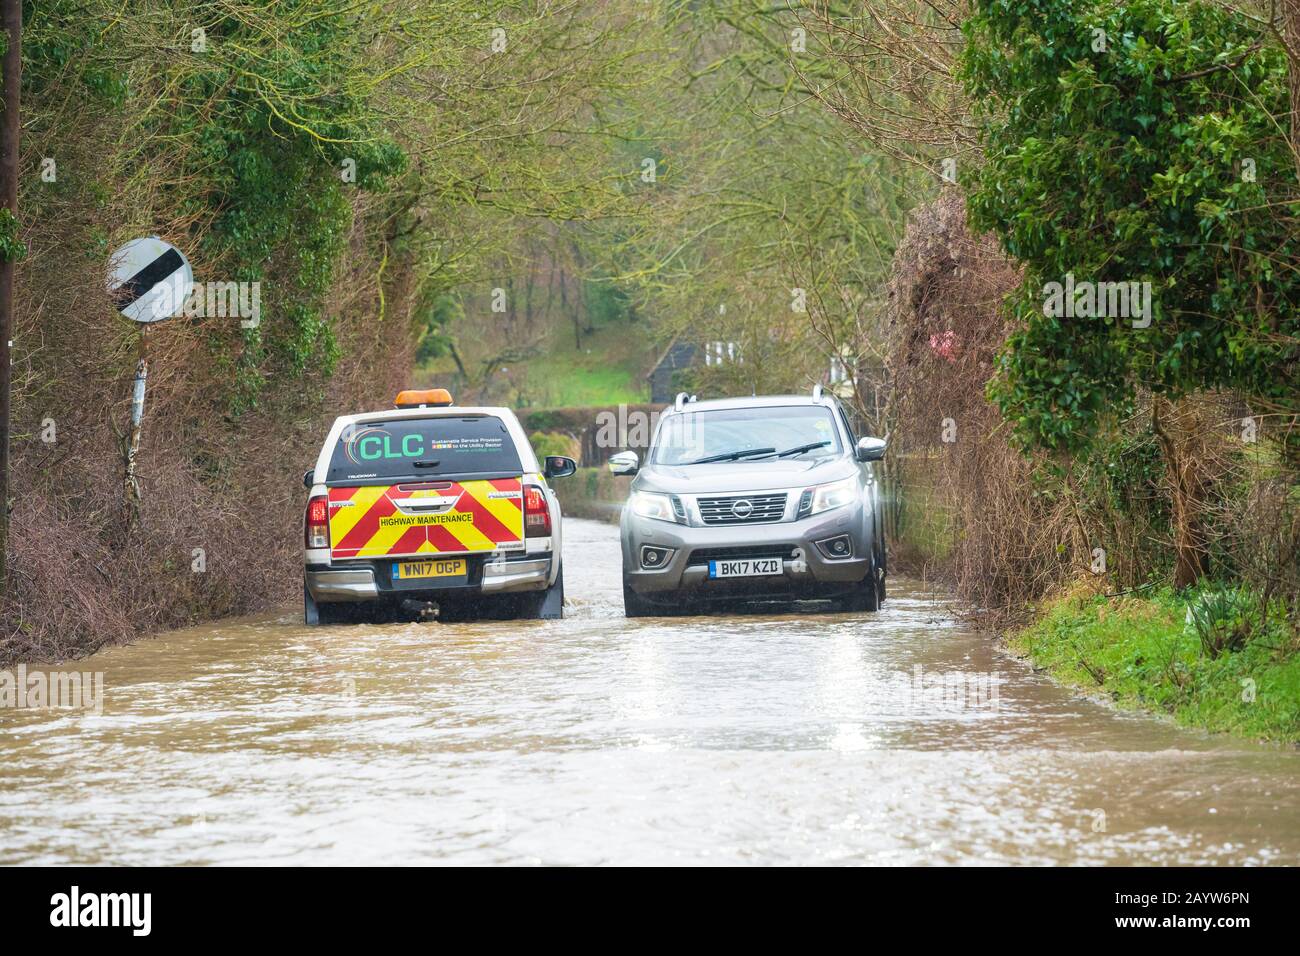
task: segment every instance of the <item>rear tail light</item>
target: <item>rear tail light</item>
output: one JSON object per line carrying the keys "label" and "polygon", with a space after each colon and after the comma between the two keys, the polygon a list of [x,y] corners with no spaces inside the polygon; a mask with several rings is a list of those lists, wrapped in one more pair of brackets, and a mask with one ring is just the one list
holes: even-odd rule
{"label": "rear tail light", "polygon": [[307,505],[304,524],[304,534],[305,546],[310,549],[329,548],[328,496],[324,495],[318,495],[310,498]]}
{"label": "rear tail light", "polygon": [[540,487],[533,485],[524,486],[525,537],[544,537],[552,535],[551,520],[548,503],[544,492]]}

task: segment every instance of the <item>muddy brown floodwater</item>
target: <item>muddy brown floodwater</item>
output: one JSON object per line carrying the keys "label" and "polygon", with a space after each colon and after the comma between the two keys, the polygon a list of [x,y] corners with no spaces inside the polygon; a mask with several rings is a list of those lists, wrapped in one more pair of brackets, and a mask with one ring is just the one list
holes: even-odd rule
{"label": "muddy brown floodwater", "polygon": [[0,710],[0,863],[453,863],[1300,864],[1300,754],[1190,732],[1073,696],[953,620],[942,600],[914,582],[893,580],[886,608],[876,615],[792,614],[624,620],[621,609],[617,531],[611,526],[570,520],[564,556],[571,604],[563,621],[305,628],[294,612],[189,629],[102,653],[64,669],[104,673],[103,711]]}

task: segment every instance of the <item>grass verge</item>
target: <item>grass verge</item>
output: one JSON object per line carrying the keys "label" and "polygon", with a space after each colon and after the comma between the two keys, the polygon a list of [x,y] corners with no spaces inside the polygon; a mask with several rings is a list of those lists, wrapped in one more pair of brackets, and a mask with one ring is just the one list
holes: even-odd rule
{"label": "grass verge", "polygon": [[1073,592],[1042,606],[1035,622],[1009,636],[1008,645],[1065,683],[1109,694],[1119,706],[1169,714],[1181,725],[1293,745],[1300,741],[1300,645],[1277,613],[1265,623],[1256,621],[1239,649],[1223,651],[1212,657],[1203,647],[1200,634],[1188,619],[1188,607],[1202,604],[1211,588],[1181,595],[1167,588],[1140,596],[1110,597]]}

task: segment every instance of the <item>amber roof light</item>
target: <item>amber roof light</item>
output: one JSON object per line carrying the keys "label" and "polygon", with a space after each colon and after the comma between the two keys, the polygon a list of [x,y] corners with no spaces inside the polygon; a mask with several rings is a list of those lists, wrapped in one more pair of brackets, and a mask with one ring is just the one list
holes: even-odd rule
{"label": "amber roof light", "polygon": [[395,407],[399,409],[427,407],[438,407],[449,406],[453,404],[453,400],[449,391],[443,388],[420,390],[410,389],[399,392],[395,400]]}

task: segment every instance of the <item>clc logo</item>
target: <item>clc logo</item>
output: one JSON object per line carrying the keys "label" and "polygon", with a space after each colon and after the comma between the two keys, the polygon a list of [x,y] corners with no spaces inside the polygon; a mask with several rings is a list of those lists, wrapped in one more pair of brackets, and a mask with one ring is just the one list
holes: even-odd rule
{"label": "clc logo", "polygon": [[345,439],[345,452],[354,465],[385,459],[415,458],[421,456],[423,449],[421,436],[415,434],[407,435],[399,440],[384,429],[371,427],[357,430]]}

